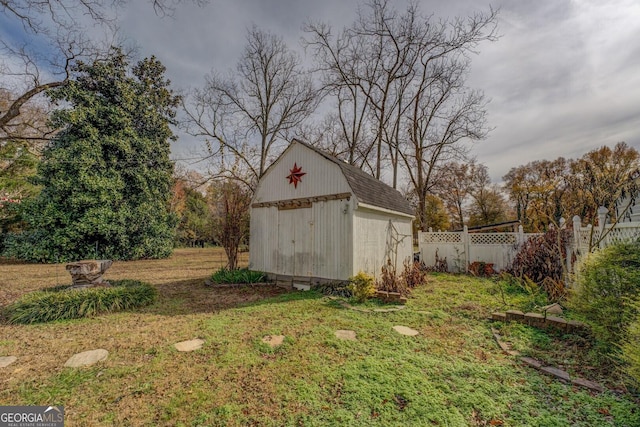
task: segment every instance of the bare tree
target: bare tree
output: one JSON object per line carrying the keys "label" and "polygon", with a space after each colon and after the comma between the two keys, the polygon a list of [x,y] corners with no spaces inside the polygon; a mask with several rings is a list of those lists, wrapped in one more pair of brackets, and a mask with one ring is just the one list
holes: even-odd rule
{"label": "bare tree", "polygon": [[473,172],[476,168],[475,162],[461,163],[453,161],[442,165],[437,173],[438,179],[433,188],[433,192],[441,198],[451,218],[450,222],[455,229],[462,229],[465,223],[465,217],[467,217],[467,207],[469,200],[469,194],[471,191]]}
{"label": "bare tree", "polygon": [[[224,174],[243,181],[252,188],[263,174],[276,153],[276,145],[289,132],[296,128],[313,112],[318,99],[310,77],[303,71],[298,56],[288,48],[281,37],[261,30],[255,26],[248,31],[246,47],[234,73],[225,78],[215,74],[207,76],[204,88],[193,92],[190,102],[184,106],[188,117],[186,128],[191,135],[205,139],[211,159],[218,162],[217,168]],[[229,168],[230,163],[236,165],[236,171]],[[239,165],[234,159],[239,159]]]}
{"label": "bare tree", "polygon": [[227,268],[231,270],[237,269],[239,248],[242,243],[246,241],[249,233],[249,215],[252,192],[246,187],[234,180],[224,180],[224,181],[212,184],[209,188],[208,197],[213,209],[214,224],[214,228],[213,232],[215,240],[224,247],[228,261]]}
{"label": "bare tree", "polygon": [[350,29],[345,29],[337,36],[333,35],[331,27],[323,23],[308,23],[304,29],[310,35],[310,39],[305,41],[308,48],[312,48],[317,65],[315,71],[322,73],[321,83],[323,94],[332,98],[334,102],[335,112],[328,114],[321,129],[324,141],[320,144],[339,157],[351,164],[361,168],[368,164],[373,146],[373,139],[369,132],[370,126],[370,94],[371,86],[366,87],[360,84],[361,77],[366,74],[365,70],[368,60],[366,52],[369,47],[367,38],[357,37]]}
{"label": "bare tree", "polygon": [[[322,72],[324,91],[335,99],[343,138],[348,148],[348,163],[362,167],[372,160],[371,171],[376,178],[380,178],[383,167],[383,160],[386,155],[390,157],[393,174],[393,188],[397,186],[399,151],[398,141],[401,129],[401,119],[409,105],[405,100],[405,93],[415,73],[414,64],[417,59],[415,45],[420,39],[417,6],[411,4],[406,13],[400,15],[390,7],[388,0],[371,0],[367,9],[359,11],[358,18],[352,26],[343,30],[338,37],[333,37],[331,28],[325,24],[308,24],[305,29],[310,35],[307,45],[313,47],[318,65],[317,70]],[[371,136],[366,133],[367,129],[373,130]]]}
{"label": "bare tree", "polygon": [[[428,21],[424,28],[425,34],[418,48],[418,73],[410,89],[412,93],[410,112],[406,118],[406,126],[408,130],[408,139],[399,142],[405,144],[399,151],[407,173],[418,199],[418,216],[423,212],[427,194],[431,191],[436,181],[436,174],[439,165],[446,162],[465,158],[466,151],[465,141],[473,141],[483,139],[488,131],[485,114],[486,101],[482,92],[466,88],[466,77],[470,64],[469,56],[481,41],[495,40],[496,11],[491,10],[488,14],[479,13],[465,20],[456,19],[452,22],[442,22],[431,25]],[[422,218],[418,218],[418,223],[423,223]]]}
{"label": "bare tree", "polygon": [[[0,141],[17,138],[16,130],[25,128],[20,116],[28,103],[38,99],[46,91],[66,84],[72,74],[72,67],[79,60],[90,62],[104,56],[115,42],[115,10],[125,2],[121,0],[0,0],[0,13],[10,22],[19,24],[23,31],[20,37],[0,39],[0,89],[11,95],[0,108]],[[157,15],[169,15],[181,0],[148,0]],[[87,36],[87,25],[100,26],[106,34],[110,34],[105,41],[90,40]],[[32,129],[27,138],[34,140],[46,140],[51,136],[48,128],[37,138]],[[196,4],[203,5],[208,0],[191,0]]]}
{"label": "bare tree", "polygon": [[[317,62],[317,70],[322,72],[324,89],[329,99],[334,100],[342,130],[337,142],[344,141],[350,153],[349,162],[355,164],[353,153],[362,152],[366,156],[361,165],[379,179],[383,170],[392,170],[392,186],[398,187],[400,178],[408,178],[417,201],[417,212],[424,212],[426,197],[436,183],[438,166],[449,161],[464,159],[467,151],[464,142],[483,139],[488,131],[485,114],[486,101],[482,92],[469,89],[466,85],[471,55],[481,42],[496,40],[497,11],[478,13],[468,18],[434,22],[431,17],[423,17],[417,3],[411,3],[401,14],[394,10],[388,0],[370,0],[359,13],[356,22],[335,37],[327,24],[308,24],[306,30],[310,36],[307,45],[313,47]],[[424,218],[419,214],[418,222],[424,224]],[[367,135],[366,129],[372,129],[372,135]]]}

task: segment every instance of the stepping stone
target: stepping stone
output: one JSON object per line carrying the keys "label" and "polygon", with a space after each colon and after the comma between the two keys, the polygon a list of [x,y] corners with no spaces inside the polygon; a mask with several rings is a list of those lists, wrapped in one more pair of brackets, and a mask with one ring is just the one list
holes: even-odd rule
{"label": "stepping stone", "polygon": [[598,392],[603,392],[604,388],[599,384],[595,382],[580,378],[576,378],[572,380],[572,384],[579,386],[585,387]]}
{"label": "stepping stone", "polygon": [[262,338],[262,342],[268,345],[272,348],[274,348],[283,344],[285,336],[283,335],[268,335]]}
{"label": "stepping stone", "polygon": [[562,315],[563,314],[563,310],[561,306],[559,304],[555,303],[554,304],[548,305],[544,307],[542,307],[542,311],[547,313],[548,314]]}
{"label": "stepping stone", "polygon": [[0,368],[3,368],[8,366],[15,362],[17,359],[17,357],[13,356],[3,356],[5,357],[0,357]]}
{"label": "stepping stone", "polygon": [[419,334],[419,332],[415,330],[405,326],[394,326],[393,329],[397,332],[402,335],[409,336],[415,336]]}
{"label": "stepping stone", "polygon": [[541,362],[536,359],[528,357],[522,357],[520,360],[530,366],[536,369],[541,369],[543,366],[542,362]]}
{"label": "stepping stone", "polygon": [[194,340],[190,340],[184,341],[174,344],[174,346],[178,351],[183,352],[188,352],[196,350],[201,349],[205,341],[201,339],[192,339]]}
{"label": "stepping stone", "polygon": [[89,366],[101,361],[106,360],[109,354],[107,350],[101,349],[91,350],[76,354],[69,358],[64,365],[66,367],[76,367]]}
{"label": "stepping stone", "polygon": [[335,336],[340,339],[345,340],[357,341],[356,335],[355,331],[349,330],[338,330],[335,332]]}
{"label": "stepping stone", "polygon": [[557,368],[549,366],[544,366],[540,368],[541,373],[542,372],[548,374],[562,380],[569,381],[570,381],[570,377],[568,373],[567,372]]}

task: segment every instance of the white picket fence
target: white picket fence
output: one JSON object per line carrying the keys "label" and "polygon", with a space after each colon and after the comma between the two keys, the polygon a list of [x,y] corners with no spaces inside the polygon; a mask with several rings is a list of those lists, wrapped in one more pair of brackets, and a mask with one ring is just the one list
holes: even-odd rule
{"label": "white picket fence", "polygon": [[[466,226],[462,232],[418,232],[418,240],[420,255],[420,260],[427,266],[434,266],[446,260],[447,271],[457,273],[466,272],[470,263],[477,262],[492,263],[495,271],[499,271],[508,267],[511,263],[520,246],[528,239],[539,234],[531,233],[523,233],[521,225],[518,232],[496,233],[469,233]],[[640,239],[640,222],[628,222],[613,224],[606,224],[606,211],[601,211],[599,217],[599,224],[595,227],[582,227],[580,218],[576,216],[573,220],[573,229],[574,235],[571,247],[565,249],[567,253],[568,270],[572,269],[570,254],[573,252],[578,257],[588,252],[617,243]],[[561,220],[561,227],[564,227],[564,220]]]}
{"label": "white picket fence", "polygon": [[494,270],[499,271],[507,267],[512,261],[520,245],[533,236],[538,235],[533,233],[524,233],[521,225],[518,232],[488,233],[469,233],[466,225],[462,232],[418,232],[418,241],[421,261],[427,266],[435,266],[438,260],[446,260],[447,271],[456,273],[465,272],[470,264],[476,261],[493,264]]}
{"label": "white picket fence", "polygon": [[579,254],[583,254],[590,250],[596,250],[617,243],[625,242],[640,239],[640,222],[626,222],[614,224],[605,224],[594,227],[590,226],[584,227],[581,226],[579,217],[574,217],[574,248]]}

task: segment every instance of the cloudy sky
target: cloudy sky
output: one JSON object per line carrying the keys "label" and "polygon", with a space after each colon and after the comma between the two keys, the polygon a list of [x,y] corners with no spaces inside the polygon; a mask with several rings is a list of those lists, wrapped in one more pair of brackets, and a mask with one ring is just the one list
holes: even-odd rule
{"label": "cloudy sky", "polygon": [[[473,152],[479,161],[487,165],[495,183],[511,168],[534,160],[578,157],[592,149],[622,141],[640,150],[640,0],[498,0],[491,2],[480,0],[418,0],[422,11],[437,18],[464,16],[492,7],[500,9],[498,41],[481,45],[473,63],[468,82],[471,87],[483,90],[490,100],[488,120],[493,130],[487,139],[476,144]],[[203,8],[187,1],[177,5],[173,18],[155,16],[148,1],[130,1],[118,12],[121,34],[138,47],[140,56],[156,55],[167,68],[167,72],[175,87],[184,90],[202,85],[204,75],[214,70],[224,73],[234,67],[244,47],[246,29],[253,24],[282,36],[291,48],[298,50],[304,56],[300,41],[304,34],[301,28],[308,19],[324,21],[339,29],[355,20],[358,0],[210,0]],[[197,143],[183,136],[173,148],[174,158],[187,157]],[[406,5],[404,0],[390,0],[400,10]]]}

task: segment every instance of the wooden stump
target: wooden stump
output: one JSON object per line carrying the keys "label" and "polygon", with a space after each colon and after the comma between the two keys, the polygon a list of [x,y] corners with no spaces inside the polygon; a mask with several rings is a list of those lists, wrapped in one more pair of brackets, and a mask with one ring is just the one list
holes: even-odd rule
{"label": "wooden stump", "polygon": [[111,260],[85,260],[67,264],[65,269],[71,274],[72,280],[72,284],[71,289],[79,289],[95,287],[101,287],[111,286],[109,282],[103,280],[102,276],[107,269],[112,265],[113,261]]}

